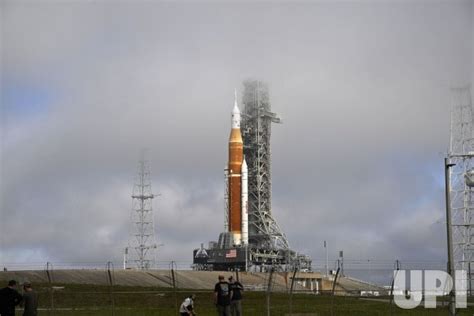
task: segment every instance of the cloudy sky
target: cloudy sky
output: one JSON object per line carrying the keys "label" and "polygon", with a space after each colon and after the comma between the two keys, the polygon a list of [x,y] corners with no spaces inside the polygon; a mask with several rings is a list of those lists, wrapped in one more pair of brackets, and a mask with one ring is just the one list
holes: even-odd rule
{"label": "cloudy sky", "polygon": [[154,203],[157,240],[165,245],[160,250],[157,260],[190,262],[192,249],[207,241],[216,239],[223,228],[223,180],[234,88],[241,89],[244,78],[256,78],[268,82],[273,110],[282,115],[285,124],[273,126],[272,144],[273,180],[273,212],[294,249],[311,255],[316,262],[324,260],[323,240],[329,240],[331,259],[343,248],[346,259],[401,260],[445,260],[443,161],[449,139],[450,87],[469,84],[473,79],[474,1],[326,1],[293,3],[277,2],[238,2],[74,1],[28,2],[4,0],[0,2],[1,52],[1,109],[0,264],[56,262],[119,262],[128,239],[132,189],[140,148],[149,147],[154,192],[162,194]]}

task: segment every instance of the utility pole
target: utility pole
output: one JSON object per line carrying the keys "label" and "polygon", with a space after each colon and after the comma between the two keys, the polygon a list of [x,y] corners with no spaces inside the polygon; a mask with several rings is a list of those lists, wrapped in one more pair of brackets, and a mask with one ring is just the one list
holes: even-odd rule
{"label": "utility pole", "polygon": [[344,275],[344,259],[343,250],[341,250],[339,251],[340,265],[340,272],[343,277]]}
{"label": "utility pole", "polygon": [[326,254],[326,276],[327,278],[329,274],[328,267],[328,252],[327,241],[325,240],[324,242],[324,246]]}
{"label": "utility pole", "polygon": [[[454,261],[452,243],[452,237],[451,214],[450,187],[450,168],[456,165],[449,162],[449,158],[446,157],[444,160],[445,172],[445,191],[446,213],[447,237],[447,246],[448,258],[447,273],[451,276],[452,280],[455,280]],[[453,286],[449,294],[449,316],[456,316],[455,297],[455,282],[453,282]]]}

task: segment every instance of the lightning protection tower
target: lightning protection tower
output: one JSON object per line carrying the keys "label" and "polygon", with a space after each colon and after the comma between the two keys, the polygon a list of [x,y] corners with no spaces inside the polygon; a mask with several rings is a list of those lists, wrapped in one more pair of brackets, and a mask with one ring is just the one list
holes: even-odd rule
{"label": "lightning protection tower", "polygon": [[150,176],[150,168],[145,156],[145,152],[142,152],[142,156],[138,164],[137,178],[134,184],[132,196],[131,229],[128,248],[125,249],[125,255],[124,266],[127,267],[127,264],[136,269],[145,270],[153,267],[155,263],[156,252],[157,246],[155,238],[152,202],[155,196],[152,192]]}
{"label": "lightning protection tower", "polygon": [[452,234],[451,238],[453,247],[454,267],[457,270],[463,270],[467,272],[467,279],[465,285],[471,295],[471,289],[472,291],[474,267],[474,159],[473,118],[470,89],[466,87],[452,89],[452,99],[450,141],[450,146],[448,156],[450,163],[456,164],[450,170],[450,185],[449,190],[451,201],[451,228]]}

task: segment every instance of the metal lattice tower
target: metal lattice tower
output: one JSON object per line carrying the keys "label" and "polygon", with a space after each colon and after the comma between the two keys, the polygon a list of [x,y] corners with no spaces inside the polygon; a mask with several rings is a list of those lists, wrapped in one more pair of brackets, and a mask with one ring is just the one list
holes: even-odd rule
{"label": "metal lattice tower", "polygon": [[271,128],[271,123],[282,123],[277,114],[271,112],[271,105],[269,101],[268,87],[264,83],[254,80],[249,80],[244,82],[243,103],[244,104],[241,127],[244,145],[244,155],[248,165],[249,171],[248,187],[249,195],[249,244],[259,247],[264,247],[270,249],[289,249],[289,245],[286,237],[273,217],[271,210],[271,152],[270,148]]}
{"label": "metal lattice tower", "polygon": [[151,268],[155,265],[157,244],[155,238],[152,202],[155,196],[152,192],[149,165],[143,152],[142,157],[138,165],[137,177],[134,184],[132,196],[133,203],[131,214],[131,229],[128,248],[126,251],[128,254],[126,261],[132,265],[132,267],[143,270]]}
{"label": "metal lattice tower", "polygon": [[467,272],[468,279],[467,286],[469,292],[472,288],[474,268],[474,173],[474,162],[473,115],[470,88],[457,88],[452,90],[452,98],[450,146],[448,156],[450,163],[456,164],[450,170],[451,223],[452,227],[452,238],[454,262],[454,268],[458,270],[463,270]]}

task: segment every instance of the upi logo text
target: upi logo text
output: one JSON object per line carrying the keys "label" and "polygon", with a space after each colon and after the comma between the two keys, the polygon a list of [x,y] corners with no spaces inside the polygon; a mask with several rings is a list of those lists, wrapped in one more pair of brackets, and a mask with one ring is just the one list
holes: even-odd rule
{"label": "upi logo text", "polygon": [[404,309],[412,309],[418,307],[424,296],[424,308],[437,308],[437,297],[446,296],[453,290],[455,291],[455,304],[456,308],[467,308],[467,274],[465,270],[455,270],[455,283],[449,274],[443,271],[435,270],[411,270],[410,273],[409,287],[407,289],[407,275],[406,270],[396,270],[394,273],[394,281],[393,294],[396,305]]}

